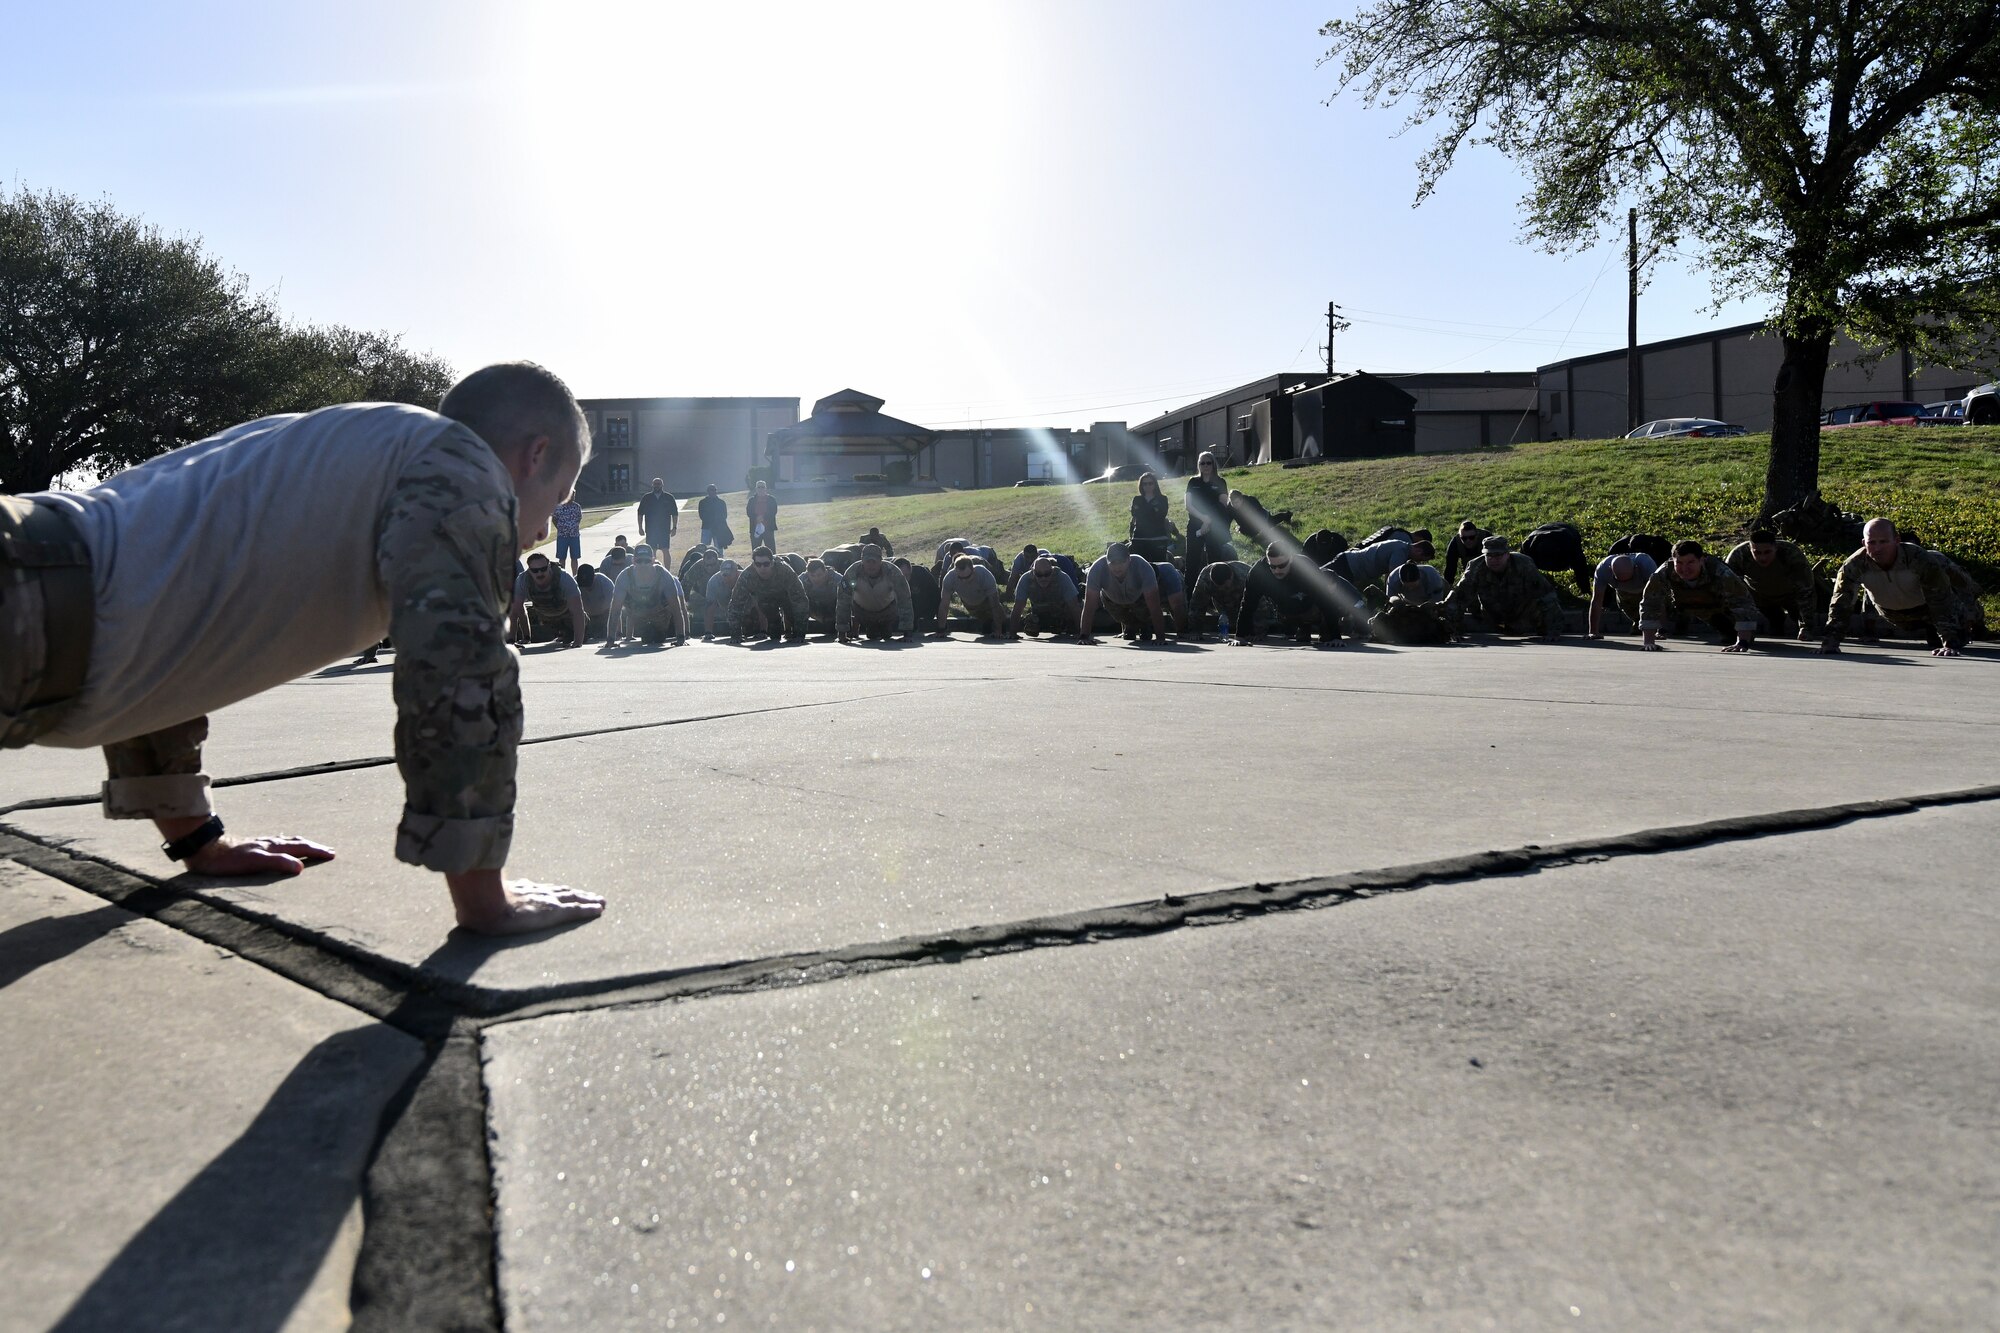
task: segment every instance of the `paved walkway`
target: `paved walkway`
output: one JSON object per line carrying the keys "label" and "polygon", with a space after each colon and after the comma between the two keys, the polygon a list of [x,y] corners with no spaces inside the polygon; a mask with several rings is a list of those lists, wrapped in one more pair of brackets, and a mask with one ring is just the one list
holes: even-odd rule
{"label": "paved walkway", "polygon": [[2000,797],[2000,656],[1941,661],[1895,645],[1825,660],[1790,645],[1745,660],[1686,643],[1653,657],[1616,644],[1395,650],[984,644],[711,646],[525,653],[529,721],[513,872],[606,892],[606,919],[541,941],[495,946],[453,935],[441,884],[390,855],[401,785],[389,756],[389,668],[332,669],[216,715],[209,757],[231,825],[320,836],[341,858],[278,885],[165,880],[154,837],[97,816],[95,755],[30,750],[0,760],[0,1102],[17,1149],[0,1166],[1,1329],[61,1327],[365,1327],[776,1327],[1433,1325],[1960,1327],[1992,1321],[2000,1180],[2000,911],[1986,887]]}

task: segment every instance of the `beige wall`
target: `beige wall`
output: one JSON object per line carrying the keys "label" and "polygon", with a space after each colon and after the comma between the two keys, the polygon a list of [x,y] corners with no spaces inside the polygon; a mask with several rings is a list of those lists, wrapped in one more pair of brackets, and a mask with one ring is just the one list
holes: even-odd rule
{"label": "beige wall", "polygon": [[[1568,438],[1609,438],[1626,432],[1626,366],[1622,356],[1545,372],[1539,389],[1544,430]],[[1680,416],[1715,417],[1716,355],[1709,340],[1684,346],[1641,351],[1644,372],[1641,421]],[[1771,428],[1773,386],[1784,353],[1779,338],[1749,332],[1720,339],[1721,418],[1758,432]],[[1822,396],[1826,407],[1873,399],[1904,399],[1903,355],[1895,350],[1870,364],[1858,364],[1861,346],[1843,337],[1833,346]],[[1926,402],[1958,397],[1990,376],[1948,369],[1914,368],[1909,397]],[[1555,411],[1554,394],[1563,393],[1562,411]]]}
{"label": "beige wall", "polygon": [[[653,477],[661,477],[667,489],[680,496],[700,495],[709,483],[726,492],[743,489],[748,468],[762,464],[765,440],[769,431],[796,424],[797,408],[760,407],[742,400],[712,399],[664,404],[639,400],[624,404],[599,400],[583,403],[599,445],[580,482],[593,490],[606,489],[612,464],[630,465],[632,494],[647,489]],[[630,450],[605,448],[607,420],[622,416],[630,420]]]}

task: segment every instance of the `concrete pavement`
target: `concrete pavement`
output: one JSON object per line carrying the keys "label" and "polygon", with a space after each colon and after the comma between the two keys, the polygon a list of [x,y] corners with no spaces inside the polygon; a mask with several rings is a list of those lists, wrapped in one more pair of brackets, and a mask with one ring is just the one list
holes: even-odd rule
{"label": "concrete pavement", "polygon": [[[268,987],[424,1042],[385,1121],[358,1081],[344,1094],[383,1139],[368,1180],[435,1157],[461,1164],[456,1185],[378,1191],[360,1256],[361,1324],[420,1307],[447,1269],[493,1284],[485,1317],[512,1326],[684,1327],[720,1316],[790,1326],[1526,1323],[1960,1326],[1996,1300],[1977,1255],[1993,1250],[1994,989],[1983,968],[2000,936],[1985,890],[1996,797],[1839,822],[1854,804],[1999,785],[2000,658],[1941,661],[1895,646],[1825,660],[1792,645],[1745,660],[1685,642],[1656,657],[1608,645],[1312,650],[973,643],[528,652],[516,873],[606,892],[606,919],[535,943],[497,946],[452,935],[441,884],[390,856],[401,787],[389,755],[389,670],[330,670],[215,715],[210,759],[233,830],[294,831],[336,844],[340,860],[278,885],[161,881],[156,838],[74,802],[0,813],[40,892],[107,896],[253,961]],[[104,989],[92,944],[37,967],[60,1000],[10,987],[4,1053],[64,1065],[33,1016]],[[501,1266],[399,1264],[379,1237],[485,1227],[480,1116],[490,1131]],[[94,754],[0,756],[0,805],[88,797],[99,778]],[[98,1249],[54,1255],[7,1240],[0,1269],[42,1273],[46,1312],[106,1268]],[[57,1147],[55,1174],[117,1175]],[[108,1062],[151,1071],[169,1062],[142,1045]],[[261,1007],[218,1030],[266,1030]]]}

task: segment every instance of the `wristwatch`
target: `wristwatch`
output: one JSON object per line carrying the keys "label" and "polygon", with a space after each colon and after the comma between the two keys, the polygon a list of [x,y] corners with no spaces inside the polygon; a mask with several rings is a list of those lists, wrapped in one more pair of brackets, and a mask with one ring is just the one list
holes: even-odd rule
{"label": "wristwatch", "polygon": [[223,836],[225,829],[220,817],[212,814],[203,824],[180,838],[162,844],[161,850],[170,861],[183,862]]}

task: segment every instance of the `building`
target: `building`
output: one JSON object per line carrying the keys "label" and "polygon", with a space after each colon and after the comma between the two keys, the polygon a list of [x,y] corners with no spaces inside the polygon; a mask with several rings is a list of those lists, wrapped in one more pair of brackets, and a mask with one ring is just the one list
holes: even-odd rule
{"label": "building", "polygon": [[1098,422],[1086,430],[1038,427],[947,429],[933,432],[933,442],[919,458],[919,477],[944,486],[965,489],[1011,486],[1021,482],[1076,482],[1103,473],[1107,468],[1129,464],[1159,468],[1159,462],[1123,422]]}
{"label": "building", "polygon": [[1422,454],[1462,451],[1503,446],[1542,438],[1536,373],[1531,371],[1435,373],[1381,376],[1414,396],[1415,452]]}
{"label": "building", "polygon": [[647,489],[655,476],[661,478],[668,490],[678,495],[700,495],[710,483],[725,492],[746,489],[749,470],[765,465],[768,435],[798,423],[800,399],[796,397],[653,397],[579,400],[592,429],[593,453],[578,480],[579,493],[589,498],[612,499]]}
{"label": "building", "polygon": [[[1413,383],[1425,377],[1388,377],[1356,371],[1330,378],[1321,372],[1288,372],[1260,379],[1140,423],[1131,431],[1172,472],[1189,472],[1202,452],[1213,452],[1223,467],[1314,457],[1374,457],[1422,451],[1427,427]],[[1440,439],[1477,438],[1481,428],[1480,413],[1498,413],[1500,404],[1446,395],[1441,417],[1457,414],[1465,419],[1436,433]]]}
{"label": "building", "polygon": [[[1773,386],[1783,356],[1780,339],[1759,322],[1639,346],[1639,408],[1635,418],[1627,412],[1627,352],[1622,348],[1559,362],[1539,368],[1539,413],[1544,435],[1556,438],[1607,438],[1625,435],[1631,423],[1671,417],[1700,417],[1729,421],[1755,431],[1771,429]],[[1918,366],[1908,349],[1893,349],[1870,365],[1855,364],[1867,349],[1843,336],[1832,349],[1822,397],[1825,407],[1875,399],[1929,402],[1961,397],[1993,375]]]}

